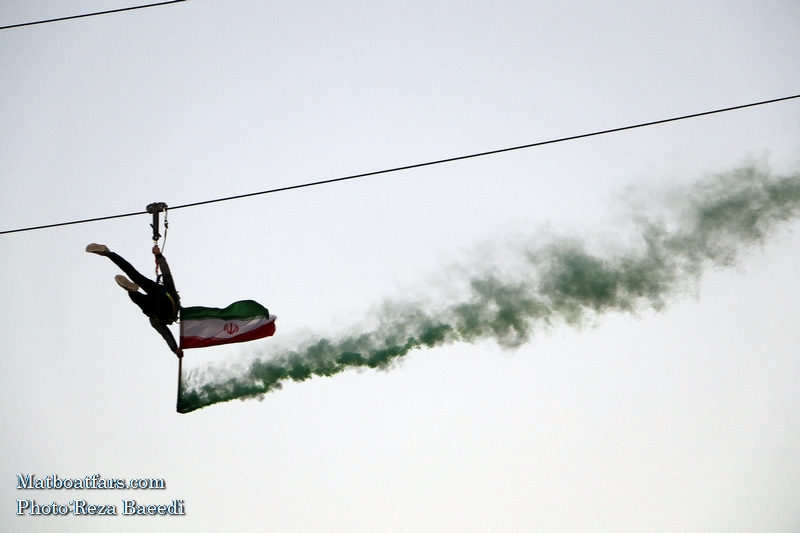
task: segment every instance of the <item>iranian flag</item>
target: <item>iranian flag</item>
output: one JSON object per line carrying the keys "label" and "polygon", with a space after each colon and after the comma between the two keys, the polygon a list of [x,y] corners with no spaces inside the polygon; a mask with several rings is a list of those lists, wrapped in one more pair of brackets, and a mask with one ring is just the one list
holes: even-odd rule
{"label": "iranian flag", "polygon": [[270,315],[268,310],[257,302],[251,300],[237,301],[224,309],[203,307],[189,307],[181,308],[180,317],[180,348],[184,349],[205,347],[232,343],[249,341],[271,336],[275,333],[275,315]]}

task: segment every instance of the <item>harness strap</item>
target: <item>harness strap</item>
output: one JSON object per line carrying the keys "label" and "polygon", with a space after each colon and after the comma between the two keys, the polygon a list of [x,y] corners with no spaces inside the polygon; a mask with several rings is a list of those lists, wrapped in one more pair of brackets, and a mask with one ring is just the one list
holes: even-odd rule
{"label": "harness strap", "polygon": [[179,308],[175,300],[169,292],[167,292],[166,295],[168,297],[170,302],[172,306],[173,314],[173,322],[178,316],[178,312]]}
{"label": "harness strap", "polygon": [[162,324],[171,324],[175,322],[179,319],[179,310],[180,308],[175,299],[165,288],[163,293],[168,299],[172,307],[172,312],[170,318],[166,320],[162,320],[154,315],[151,318]]}

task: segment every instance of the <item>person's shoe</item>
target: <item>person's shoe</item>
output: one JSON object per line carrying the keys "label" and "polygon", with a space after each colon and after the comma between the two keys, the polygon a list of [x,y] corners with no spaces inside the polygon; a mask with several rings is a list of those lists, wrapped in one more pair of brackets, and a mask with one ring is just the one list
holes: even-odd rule
{"label": "person's shoe", "polygon": [[100,244],[92,243],[86,246],[86,252],[105,256],[110,252],[107,246]]}
{"label": "person's shoe", "polygon": [[125,289],[130,292],[138,292],[139,286],[125,277],[125,276],[120,275],[115,276],[115,280],[119,286]]}

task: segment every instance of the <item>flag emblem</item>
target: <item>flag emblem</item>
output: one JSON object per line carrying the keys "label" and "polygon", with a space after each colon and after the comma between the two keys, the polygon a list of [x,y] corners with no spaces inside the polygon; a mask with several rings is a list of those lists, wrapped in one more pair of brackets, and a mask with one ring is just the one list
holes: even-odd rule
{"label": "flag emblem", "polygon": [[260,304],[251,300],[247,300],[234,303],[224,309],[203,307],[187,307],[181,309],[180,320],[180,349],[197,348],[259,339],[275,334],[275,315],[270,315],[268,310]]}

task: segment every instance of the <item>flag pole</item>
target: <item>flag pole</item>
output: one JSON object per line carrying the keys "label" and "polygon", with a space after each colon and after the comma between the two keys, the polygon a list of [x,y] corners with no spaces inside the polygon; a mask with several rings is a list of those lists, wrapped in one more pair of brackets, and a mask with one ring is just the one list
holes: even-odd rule
{"label": "flag pole", "polygon": [[181,396],[182,376],[182,357],[179,357],[178,380],[177,390],[177,394],[176,411],[179,412]]}

